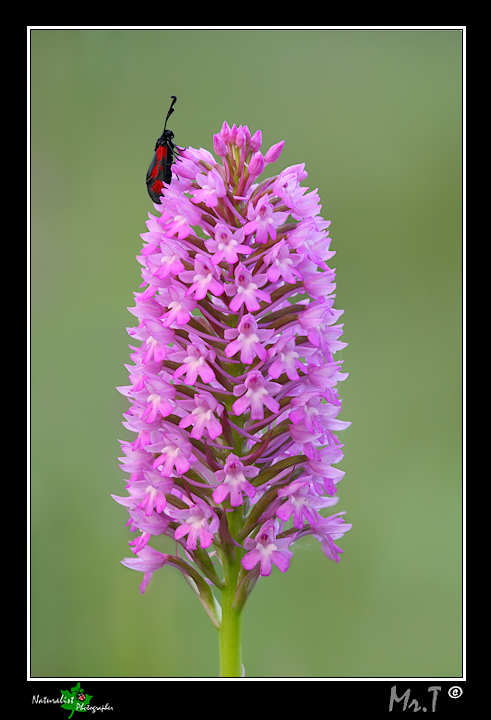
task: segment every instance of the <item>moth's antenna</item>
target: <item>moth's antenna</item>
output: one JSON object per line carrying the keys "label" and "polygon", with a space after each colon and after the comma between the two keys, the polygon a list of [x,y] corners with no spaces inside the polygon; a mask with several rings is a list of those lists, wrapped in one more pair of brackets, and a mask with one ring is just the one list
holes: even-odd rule
{"label": "moth's antenna", "polygon": [[164,132],[166,129],[166,125],[168,120],[170,116],[174,111],[174,107],[173,107],[177,100],[177,97],[175,96],[171,96],[172,100],[169,110],[167,114],[164,126]]}

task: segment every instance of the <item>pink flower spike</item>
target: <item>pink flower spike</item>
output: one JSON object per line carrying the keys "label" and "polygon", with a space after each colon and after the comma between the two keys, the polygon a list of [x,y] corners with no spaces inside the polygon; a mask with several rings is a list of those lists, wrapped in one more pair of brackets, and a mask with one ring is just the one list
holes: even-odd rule
{"label": "pink flower spike", "polygon": [[[334,361],[335,353],[344,348],[342,310],[335,308],[336,272],[329,264],[335,253],[331,248],[330,221],[322,218],[319,192],[302,185],[307,175],[304,162],[263,175],[282,154],[284,140],[261,152],[262,132],[225,122],[213,139],[212,151],[171,144],[172,131],[162,137],[174,159],[155,208],[147,216],[136,256],[142,272],[133,303],[127,383],[117,387],[127,403],[122,425],[132,438],[121,442],[120,467],[126,475],[124,494],[111,496],[125,511],[133,557],[123,561],[127,567],[143,572],[142,593],[154,571],[169,565],[182,571],[216,627],[227,634],[231,613],[239,613],[259,577],[270,575],[274,565],[283,573],[288,569],[296,540],[310,534],[321,544],[324,555],[338,563],[342,551],[337,542],[351,526],[344,522],[342,513],[325,518],[325,509],[336,505],[338,485],[345,473],[337,467],[344,454],[340,434],[350,425],[338,418],[342,405],[338,384],[347,378],[342,361]],[[154,542],[174,554],[166,555],[150,547]]]}

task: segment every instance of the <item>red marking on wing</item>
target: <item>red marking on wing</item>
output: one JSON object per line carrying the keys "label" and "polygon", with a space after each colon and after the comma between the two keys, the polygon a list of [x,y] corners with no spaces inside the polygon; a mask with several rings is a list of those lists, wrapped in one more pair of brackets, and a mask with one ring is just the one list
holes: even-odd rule
{"label": "red marking on wing", "polygon": [[155,155],[155,163],[150,173],[150,178],[154,178],[157,177],[162,168],[162,164],[165,163],[167,156],[167,146],[158,146]]}

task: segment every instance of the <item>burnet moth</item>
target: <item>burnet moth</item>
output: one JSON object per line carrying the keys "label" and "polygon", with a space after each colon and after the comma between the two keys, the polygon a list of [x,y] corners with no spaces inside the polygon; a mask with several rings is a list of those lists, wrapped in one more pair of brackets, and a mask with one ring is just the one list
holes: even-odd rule
{"label": "burnet moth", "polygon": [[146,176],[146,183],[148,192],[151,198],[155,203],[159,203],[163,184],[170,184],[172,176],[171,166],[174,161],[175,155],[178,148],[173,141],[174,135],[172,131],[165,128],[170,115],[174,112],[174,105],[177,99],[177,96],[171,96],[172,101],[166,117],[163,132],[157,141],[154,150],[154,155]]}

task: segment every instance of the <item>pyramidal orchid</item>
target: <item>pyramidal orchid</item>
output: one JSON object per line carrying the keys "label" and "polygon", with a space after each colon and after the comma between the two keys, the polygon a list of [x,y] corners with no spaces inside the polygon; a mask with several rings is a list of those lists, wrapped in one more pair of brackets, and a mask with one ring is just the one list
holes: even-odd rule
{"label": "pyramidal orchid", "polygon": [[219,632],[221,677],[241,677],[241,612],[256,581],[277,571],[286,572],[292,561],[295,543],[310,534],[327,558],[338,562],[342,551],[337,542],[351,527],[340,512],[328,514],[337,502],[337,484],[345,474],[336,467],[344,455],[337,434],[351,424],[338,419],[342,404],[336,387],[346,376],[334,354],[346,346],[342,340],[341,310],[334,308],[335,272],[328,264],[335,253],[330,249],[329,222],[322,218],[319,194],[300,184],[308,176],[302,163],[259,181],[266,166],[278,160],[285,143],[279,142],[262,155],[260,131],[251,136],[248,126],[230,127],[225,123],[213,142],[216,156],[204,149],[184,148],[173,166],[172,182],[163,189],[156,215],[150,213],[139,258],[143,283],[130,310],[138,324],[128,330],[133,343],[128,386],[118,388],[131,402],[123,423],[135,439],[122,442],[122,468],[128,475],[126,496],[113,498],[128,509],[132,556],[122,561],[124,566],[144,573],[140,589],[143,593],[154,572],[169,565],[178,569],[193,588]]}

